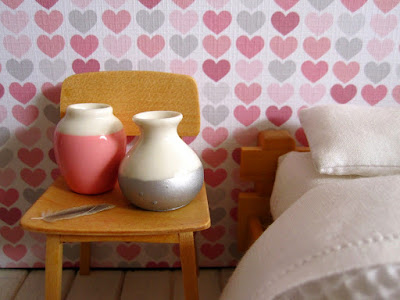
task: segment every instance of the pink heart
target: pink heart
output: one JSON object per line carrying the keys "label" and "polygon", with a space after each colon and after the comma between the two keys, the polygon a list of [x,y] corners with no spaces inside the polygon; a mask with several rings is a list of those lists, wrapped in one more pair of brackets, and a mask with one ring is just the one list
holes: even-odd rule
{"label": "pink heart", "polygon": [[367,47],[368,52],[377,60],[379,61],[383,59],[391,53],[394,47],[394,41],[389,39],[386,39],[382,41],[377,39],[373,39],[368,42]]}
{"label": "pink heart", "polygon": [[0,106],[0,123],[4,121],[6,119],[7,115],[7,110],[5,106],[1,105]]}
{"label": "pink heart", "polygon": [[395,86],[395,87],[392,92],[392,95],[395,101],[400,104],[400,85],[399,85]]}
{"label": "pink heart", "polygon": [[36,0],[36,2],[40,4],[42,6],[47,9],[49,9],[55,5],[58,1],[59,0]]}
{"label": "pink heart", "polygon": [[214,147],[218,147],[221,144],[227,139],[228,135],[228,130],[225,128],[221,127],[215,130],[211,127],[207,127],[203,129],[202,134],[203,139],[209,144]]}
{"label": "pink heart", "polygon": [[46,136],[49,141],[53,142],[54,134],[55,130],[55,126],[52,126],[48,128],[46,132]]}
{"label": "pink heart", "polygon": [[30,250],[34,255],[36,257],[41,260],[45,260],[46,252],[46,248],[43,246],[36,244],[30,248]]}
{"label": "pink heart", "polygon": [[196,73],[197,69],[197,61],[190,59],[186,61],[174,60],[171,61],[170,68],[173,73],[183,74],[187,75],[192,76]]}
{"label": "pink heart", "polygon": [[43,152],[41,149],[37,148],[30,150],[26,148],[20,148],[18,152],[18,158],[25,164],[32,168],[33,168],[37,165],[43,160],[44,156]]}
{"label": "pink heart", "polygon": [[18,200],[19,196],[19,192],[15,189],[11,188],[13,189],[3,190],[5,189],[0,189],[0,203],[1,203],[6,206],[9,207],[15,203]]}
{"label": "pink heart", "polygon": [[280,109],[276,106],[270,106],[266,111],[266,116],[269,121],[278,127],[282,125],[289,120],[292,114],[292,109],[288,106],[284,106]]}
{"label": "pink heart", "polygon": [[303,47],[307,54],[311,56],[313,59],[317,60],[325,54],[330,48],[331,44],[329,39],[324,37],[318,40],[317,40],[313,37],[309,37],[304,40]]}
{"label": "pink heart", "polygon": [[162,1],[160,0],[139,0],[143,5],[149,9],[151,9],[156,6]]}
{"label": "pink heart", "polygon": [[352,12],[354,12],[361,8],[367,1],[368,0],[341,0],[341,1],[346,8]]}
{"label": "pink heart", "polygon": [[27,146],[32,146],[40,140],[41,136],[41,132],[40,128],[36,127],[33,127],[26,129],[23,127],[18,127],[15,132],[15,134],[18,140]]}
{"label": "pink heart", "polygon": [[8,209],[1,207],[0,210],[0,220],[11,226],[17,223],[20,219],[22,214],[20,209],[15,207],[12,208],[8,210]]}
{"label": "pink heart", "polygon": [[141,247],[135,244],[127,245],[122,243],[117,246],[116,250],[119,255],[126,260],[130,261],[137,257],[140,253],[141,251]]}
{"label": "pink heart", "polygon": [[198,16],[196,12],[192,11],[182,12],[178,10],[174,10],[170,15],[169,18],[170,22],[174,28],[183,34],[187,33],[197,24],[198,20]]}
{"label": "pink heart", "polygon": [[41,90],[42,92],[46,98],[55,104],[59,104],[60,100],[61,91],[61,87],[62,83],[58,83],[57,85],[53,85],[53,84],[49,82],[46,82],[42,85]]}
{"label": "pink heart", "polygon": [[247,146],[254,145],[254,144],[257,139],[258,133],[259,133],[258,129],[254,127],[249,127],[251,128],[238,128],[234,130],[233,134],[236,141],[242,146]]}
{"label": "pink heart", "polygon": [[214,226],[209,228],[209,229],[201,231],[201,235],[207,240],[214,243],[220,239],[225,235],[226,231],[225,227],[221,225],[217,225],[219,226]]}
{"label": "pink heart", "polygon": [[309,147],[308,141],[303,128],[299,128],[295,133],[295,136],[298,142],[305,147]]}
{"label": "pink heart", "polygon": [[306,103],[312,105],[320,101],[325,94],[326,90],[324,85],[320,84],[313,86],[309,84],[303,84],[300,88],[300,95]]}
{"label": "pink heart", "polygon": [[269,96],[274,102],[278,104],[282,104],[284,103],[291,98],[294,93],[294,87],[290,84],[286,83],[281,86],[276,83],[275,83],[268,85],[267,92]]}
{"label": "pink heart", "polygon": [[31,125],[37,118],[39,114],[39,110],[36,106],[30,105],[26,107],[25,108],[20,105],[15,105],[12,109],[12,113],[15,119],[19,121],[21,123],[27,126]]}
{"label": "pink heart", "polygon": [[42,169],[31,170],[26,168],[23,168],[20,173],[22,179],[28,184],[33,187],[37,187],[41,185],[45,179],[46,178],[46,174],[44,170]]}
{"label": "pink heart", "polygon": [[65,42],[63,37],[59,35],[56,35],[51,38],[48,37],[48,36],[42,35],[38,37],[37,42],[38,48],[45,54],[52,58],[53,58],[59,54],[63,49],[65,45]]}
{"label": "pink heart", "polygon": [[240,83],[235,86],[235,93],[238,98],[243,102],[246,104],[250,104],[251,103],[255,100],[261,95],[262,89],[261,85],[257,83],[253,83],[249,86],[248,86],[244,83]]}
{"label": "pink heart", "polygon": [[214,151],[214,150],[210,148],[207,148],[202,151],[202,157],[205,162],[215,168],[217,167],[225,161],[228,155],[228,153],[226,149],[222,148],[218,149]]}
{"label": "pink heart", "polygon": [[4,94],[4,89],[3,85],[0,84],[0,97],[1,99]]}
{"label": "pink heart", "polygon": [[292,12],[285,16],[282,12],[276,12],[272,15],[271,20],[272,24],[275,29],[282,34],[285,35],[289,33],[297,27],[299,23],[299,16],[296,12]]}
{"label": "pink heart", "polygon": [[129,24],[131,20],[131,16],[129,12],[125,10],[122,10],[117,13],[116,13],[111,10],[107,10],[103,13],[102,18],[103,22],[106,26],[108,28],[117,34],[123,31]]}
{"label": "pink heart", "polygon": [[122,57],[130,49],[132,42],[130,37],[126,35],[121,35],[123,36],[116,37],[112,35],[109,35],[104,38],[103,43],[104,46],[109,53],[114,56],[118,58]]}
{"label": "pink heart", "polygon": [[297,46],[297,39],[293,37],[289,37],[285,39],[281,38],[283,37],[276,36],[271,39],[270,43],[270,47],[273,52],[282,59],[286,59],[289,56],[296,50]]}
{"label": "pink heart", "polygon": [[124,4],[126,0],[106,0],[107,3],[114,8],[117,9]]}
{"label": "pink heart", "polygon": [[220,57],[222,55],[228,51],[231,45],[231,41],[229,37],[227,36],[221,36],[217,38],[212,35],[207,35],[203,40],[203,46],[207,52],[216,58]]}
{"label": "pink heart", "polygon": [[27,251],[27,250],[26,246],[22,245],[18,245],[14,246],[9,244],[7,244],[3,246],[3,251],[6,256],[15,261],[19,261],[21,259],[26,255]]}
{"label": "pink heart", "polygon": [[61,25],[63,21],[63,16],[61,12],[56,10],[51,11],[48,15],[45,11],[36,11],[34,18],[37,25],[46,32],[50,34],[51,34],[58,29]]}
{"label": "pink heart", "polygon": [[245,56],[249,58],[252,58],[262,50],[264,46],[264,40],[261,36],[256,36],[251,39],[249,37],[245,36],[241,36],[237,39],[236,44],[236,46],[239,51]]}
{"label": "pink heart", "polygon": [[19,58],[20,58],[29,50],[31,46],[31,42],[30,38],[26,35],[22,35],[17,38],[16,39],[14,36],[6,35],[3,40],[4,46],[8,52]]}
{"label": "pink heart", "polygon": [[372,106],[378,103],[385,98],[386,94],[387,94],[387,90],[386,86],[382,85],[380,85],[375,88],[371,85],[367,85],[362,88],[361,93],[362,96],[364,100]]}
{"label": "pink heart", "polygon": [[225,246],[224,245],[219,243],[215,244],[204,243],[200,248],[201,253],[208,258],[208,259],[213,260],[222,255],[225,250]]}
{"label": "pink heart", "polygon": [[206,1],[216,9],[219,9],[225,6],[230,0],[208,0]]}
{"label": "pink heart", "polygon": [[46,235],[42,233],[33,232],[29,232],[29,235],[35,240],[41,243],[44,243],[46,240]]}
{"label": "pink heart", "polygon": [[93,35],[88,35],[87,37],[83,38],[82,36],[78,35],[73,35],[71,39],[70,43],[75,52],[76,52],[82,56],[82,57],[86,58],[92,54],[97,48],[99,43],[97,37]]}
{"label": "pink heart", "polygon": [[397,25],[397,19],[395,15],[381,16],[383,15],[375,14],[371,19],[371,23],[370,23],[372,28],[379,36],[383,37],[390,33]]}
{"label": "pink heart", "polygon": [[174,3],[180,7],[180,8],[185,9],[191,5],[195,0],[173,0]]}
{"label": "pink heart", "polygon": [[93,1],[91,0],[71,0],[75,5],[83,9],[84,8],[85,8]]}
{"label": "pink heart", "polygon": [[146,55],[151,58],[160,53],[163,49],[165,45],[165,43],[164,38],[160,35],[156,35],[151,38],[146,35],[142,35],[138,37],[137,44],[139,49]]}
{"label": "pink heart", "polygon": [[210,59],[209,59],[204,62],[202,67],[204,72],[208,77],[217,82],[228,74],[230,70],[230,65],[229,61],[225,60],[221,60],[217,63]]}
{"label": "pink heart", "polygon": [[4,187],[6,187],[13,183],[16,177],[16,173],[12,169],[8,168],[4,169],[0,169],[0,185]]}
{"label": "pink heart", "polygon": [[354,98],[357,92],[357,89],[355,85],[349,85],[345,87],[344,87],[339,84],[337,84],[332,87],[330,92],[332,97],[337,103],[342,104],[348,103],[348,102]]}
{"label": "pink heart", "polygon": [[12,9],[16,9],[24,0],[1,0],[3,3]]}
{"label": "pink heart", "polygon": [[321,61],[316,64],[310,61],[307,61],[302,64],[301,69],[304,76],[309,80],[314,83],[320,79],[327,73],[328,69],[328,65],[325,61]]}
{"label": "pink heart", "polygon": [[318,35],[322,34],[332,26],[333,22],[333,17],[330,13],[325,13],[321,15],[319,15],[315,13],[309,13],[306,17],[305,22],[307,26],[314,34]]}
{"label": "pink heart", "polygon": [[253,123],[259,118],[260,114],[260,108],[257,106],[251,106],[248,108],[242,105],[240,105],[235,108],[234,113],[235,118],[242,124],[247,127]]}
{"label": "pink heart", "polygon": [[90,61],[84,62],[84,61],[80,59],[77,59],[73,61],[72,66],[73,71],[77,74],[79,73],[92,72],[96,72],[100,70],[100,64],[97,60],[93,59],[88,60]]}
{"label": "pink heart", "polygon": [[204,179],[205,183],[214,188],[220,185],[227,177],[227,173],[225,169],[221,169],[221,168],[214,171],[214,170],[207,168],[204,171]]}
{"label": "pink heart", "polygon": [[397,6],[400,1],[400,0],[374,0],[375,5],[383,12],[386,13],[393,9],[393,8]]}
{"label": "pink heart", "polygon": [[282,9],[287,10],[291,9],[299,0],[275,0],[275,1]]}
{"label": "pink heart", "polygon": [[9,88],[10,93],[15,99],[24,104],[28,103],[35,95],[36,93],[36,88],[34,84],[32,83],[26,83],[22,86],[18,83],[14,82],[13,84],[12,82]]}
{"label": "pink heart", "polygon": [[14,244],[20,241],[23,236],[24,236],[24,232],[21,227],[18,226],[18,227],[11,228],[7,226],[4,226],[0,228],[0,232],[1,236],[3,236],[4,239]]}
{"label": "pink heart", "polygon": [[346,83],[352,79],[358,74],[360,67],[358,63],[356,62],[352,62],[347,65],[343,62],[340,61],[335,63],[333,67],[333,71],[336,77],[344,83]]}
{"label": "pink heart", "polygon": [[256,60],[251,62],[248,62],[244,60],[239,60],[236,64],[235,68],[237,73],[245,80],[250,81],[254,80],[257,76],[259,76],[263,69],[263,65],[261,61],[260,60]]}
{"label": "pink heart", "polygon": [[16,34],[17,34],[23,30],[26,26],[29,20],[28,14],[26,12],[22,11],[18,11],[14,13],[7,11],[3,11],[0,17],[0,18],[3,25],[9,30]]}
{"label": "pink heart", "polygon": [[203,21],[206,26],[212,31],[216,34],[219,34],[229,26],[232,20],[232,15],[227,11],[223,11],[218,14],[216,14],[216,12],[208,10],[203,16]]}

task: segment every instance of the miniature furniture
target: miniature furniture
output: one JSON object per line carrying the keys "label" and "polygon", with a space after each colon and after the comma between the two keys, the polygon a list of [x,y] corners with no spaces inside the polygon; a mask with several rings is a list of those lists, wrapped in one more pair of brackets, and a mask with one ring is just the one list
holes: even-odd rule
{"label": "miniature furniture", "polygon": [[[135,207],[124,198],[117,184],[112,191],[98,195],[80,195],[69,190],[63,178],[59,177],[34,204],[21,219],[21,225],[24,229],[43,233],[47,235],[46,250],[46,300],[61,300],[62,255],[64,242],[81,242],[80,267],[80,274],[90,274],[90,242],[111,241],[166,243],[179,243],[185,299],[198,299],[196,251],[194,241],[194,232],[210,228],[209,208],[204,184],[198,195],[186,206],[177,210],[165,212],[146,211]],[[131,120],[133,115],[140,112],[152,110],[169,110],[178,111],[183,114],[183,119],[178,128],[179,136],[196,136],[200,130],[200,116],[197,87],[195,82],[190,76],[144,71],[118,71],[78,74],[67,78],[62,85],[60,105],[61,116],[63,116],[68,105],[76,103],[106,103],[112,106],[115,114],[121,121],[128,136],[140,135],[139,129]],[[55,211],[77,206],[101,203],[105,202],[115,204],[115,208],[96,214],[52,223],[30,219],[50,210]]]}

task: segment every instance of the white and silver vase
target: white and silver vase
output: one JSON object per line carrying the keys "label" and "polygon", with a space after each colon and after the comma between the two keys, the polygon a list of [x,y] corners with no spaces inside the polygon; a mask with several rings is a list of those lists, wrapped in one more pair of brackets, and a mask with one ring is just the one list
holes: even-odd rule
{"label": "white and silver vase", "polygon": [[202,163],[196,154],[178,135],[177,128],[183,117],[181,113],[172,111],[150,111],[137,114],[132,119],[141,128],[141,134],[138,141],[121,162],[118,177],[120,188],[125,197],[135,205],[146,210],[159,211],[164,211],[177,209],[186,205],[197,195],[203,185],[204,175]]}

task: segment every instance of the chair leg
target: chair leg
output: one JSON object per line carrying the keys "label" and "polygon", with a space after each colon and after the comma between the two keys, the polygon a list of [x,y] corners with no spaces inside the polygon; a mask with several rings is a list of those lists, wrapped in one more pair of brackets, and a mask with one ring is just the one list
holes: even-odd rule
{"label": "chair leg", "polygon": [[62,276],[62,268],[63,248],[63,244],[61,241],[59,236],[55,235],[47,235],[46,250],[45,275],[45,294],[46,300],[61,300]]}
{"label": "chair leg", "polygon": [[90,259],[91,253],[90,242],[81,242],[80,247],[80,269],[79,274],[82,275],[89,275],[90,273]]}
{"label": "chair leg", "polygon": [[183,279],[185,299],[188,300],[198,300],[198,287],[197,268],[196,251],[194,241],[193,232],[179,233],[180,253]]}

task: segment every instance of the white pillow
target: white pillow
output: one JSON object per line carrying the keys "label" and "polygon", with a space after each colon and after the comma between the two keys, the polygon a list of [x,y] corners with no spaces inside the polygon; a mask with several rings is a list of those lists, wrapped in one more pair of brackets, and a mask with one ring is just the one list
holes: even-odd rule
{"label": "white pillow", "polygon": [[323,105],[302,110],[299,115],[301,124],[307,137],[315,166],[321,174],[340,175],[356,175],[367,176],[386,175],[400,173],[400,108],[388,107],[368,107],[349,105]]}

